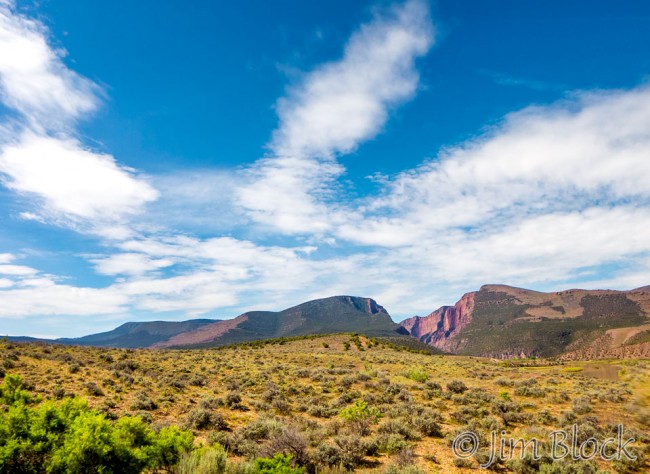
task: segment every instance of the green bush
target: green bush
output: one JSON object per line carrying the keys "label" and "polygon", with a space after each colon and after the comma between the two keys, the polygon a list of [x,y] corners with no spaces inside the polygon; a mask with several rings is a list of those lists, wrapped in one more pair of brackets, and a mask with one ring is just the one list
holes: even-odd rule
{"label": "green bush", "polygon": [[60,402],[47,401],[37,406],[26,405],[24,401],[32,399],[22,388],[22,379],[17,376],[7,375],[0,390],[3,403],[10,405],[0,416],[0,472],[59,473],[93,472],[112,473],[138,473],[146,469],[168,469],[177,463],[182,452],[191,449],[193,438],[191,433],[181,431],[176,428],[164,428],[157,434],[141,418],[126,416],[114,422],[107,419],[104,414],[90,408],[85,401],[78,398],[67,398]]}
{"label": "green bush", "polygon": [[409,379],[422,383],[428,382],[427,381],[429,377],[428,373],[422,368],[412,368],[410,369],[409,369],[406,375]]}
{"label": "green bush", "polygon": [[358,399],[355,404],[341,410],[339,414],[343,419],[347,421],[354,431],[358,434],[362,436],[369,434],[370,426],[378,422],[382,415],[378,408],[369,406],[367,402]]}
{"label": "green bush", "polygon": [[7,405],[11,405],[17,403],[30,403],[34,401],[29,393],[24,388],[24,381],[21,376],[12,374],[6,374],[2,386],[0,386],[0,403]]}
{"label": "green bush", "polygon": [[290,455],[277,454],[271,458],[259,458],[254,461],[254,474],[304,474],[304,468],[298,467],[292,467],[291,464],[292,456]]}

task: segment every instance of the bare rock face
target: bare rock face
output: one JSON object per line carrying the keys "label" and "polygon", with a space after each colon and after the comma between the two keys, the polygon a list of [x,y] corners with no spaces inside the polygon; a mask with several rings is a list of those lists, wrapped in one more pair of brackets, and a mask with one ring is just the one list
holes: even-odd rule
{"label": "bare rock face", "polygon": [[444,306],[424,317],[416,316],[403,321],[399,324],[408,331],[410,335],[417,338],[423,342],[449,352],[454,352],[463,342],[457,338],[458,333],[471,321],[475,303],[475,299],[476,292],[471,292],[466,294],[453,306]]}

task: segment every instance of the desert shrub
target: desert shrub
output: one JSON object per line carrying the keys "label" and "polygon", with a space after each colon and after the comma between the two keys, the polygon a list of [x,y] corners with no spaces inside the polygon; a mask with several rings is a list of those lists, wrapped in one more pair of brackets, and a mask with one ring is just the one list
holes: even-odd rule
{"label": "desert shrub", "polygon": [[296,376],[302,378],[306,378],[310,376],[310,372],[308,369],[304,368],[300,368],[295,371]]}
{"label": "desert shrub", "polygon": [[256,441],[245,438],[240,431],[229,433],[220,432],[211,434],[210,439],[213,441],[217,441],[227,448],[228,452],[238,456],[244,456],[250,458],[254,457],[258,454],[259,447]]}
{"label": "desert shrub", "polygon": [[452,393],[461,394],[465,392],[468,389],[464,382],[463,382],[459,380],[451,380],[447,385],[447,390]]}
{"label": "desert shrub", "polygon": [[[514,392],[515,396],[522,396],[538,398],[542,398],[546,396],[546,391],[539,387],[527,385],[521,386],[516,388]],[[531,379],[534,380],[536,379]]]}
{"label": "desert shrub", "polygon": [[89,382],[85,384],[86,393],[89,395],[94,396],[104,396],[104,392],[102,390],[97,384],[96,382]]}
{"label": "desert shrub", "polygon": [[206,385],[207,383],[207,377],[200,375],[195,375],[189,380],[189,384],[193,386],[202,387]]}
{"label": "desert shrub", "polygon": [[263,393],[261,397],[265,402],[270,403],[275,399],[281,396],[281,393],[278,387],[273,383],[269,383],[268,385],[267,383],[267,390]]}
{"label": "desert shrub", "polygon": [[341,461],[341,451],[339,447],[335,445],[328,443],[320,443],[317,448],[315,455],[315,460],[320,464],[328,466],[335,466],[340,465]]}
{"label": "desert shrub", "polygon": [[248,409],[242,404],[242,400],[241,395],[237,392],[231,392],[227,394],[225,401],[226,406],[233,410],[239,410],[244,411]]}
{"label": "desert shrub", "polygon": [[146,392],[141,392],[136,393],[135,399],[131,406],[131,410],[140,410],[149,411],[156,410],[158,407],[154,400],[149,397]]}
{"label": "desert shrub", "polygon": [[132,372],[138,369],[138,364],[134,361],[130,359],[125,359],[117,362],[112,365],[112,369],[117,371],[121,371]]}
{"label": "desert shrub", "polygon": [[260,418],[240,428],[239,433],[246,439],[256,441],[264,440],[268,439],[272,436],[281,434],[286,428],[282,422],[272,418]]}
{"label": "desert shrub", "polygon": [[31,403],[34,399],[24,387],[24,380],[20,375],[12,374],[6,374],[3,383],[0,387],[0,403],[11,405],[18,403]]}
{"label": "desert shrub", "polygon": [[330,418],[335,415],[336,415],[338,410],[334,407],[331,406],[326,403],[320,402],[321,403],[316,403],[308,407],[307,412],[309,415],[320,418]]}
{"label": "desert shrub", "polygon": [[567,426],[573,423],[577,420],[577,416],[575,413],[571,412],[563,411],[565,412],[562,412],[558,422],[560,426]]}
{"label": "desert shrub", "polygon": [[222,430],[226,430],[228,426],[222,415],[211,410],[199,407],[194,409],[189,412],[185,420],[185,426],[192,429],[201,430],[209,429]]}
{"label": "desert shrub", "polygon": [[573,400],[572,407],[574,413],[579,414],[584,414],[592,412],[592,407],[590,397],[586,396]]}
{"label": "desert shrub", "polygon": [[549,461],[543,461],[539,466],[539,471],[526,471],[529,472],[533,472],[543,474],[601,474],[602,472],[594,462],[582,460],[574,461],[565,458],[561,460],[557,460],[553,462]]}
{"label": "desert shrub", "polygon": [[399,401],[411,403],[413,399],[412,394],[406,389],[401,389],[397,395],[396,396],[396,397]]}
{"label": "desert shrub", "polygon": [[216,398],[208,396],[206,396],[201,399],[199,403],[199,407],[205,409],[213,409],[217,408],[220,404],[220,400]]}
{"label": "desert shrub", "polygon": [[414,423],[415,427],[423,436],[434,437],[441,437],[442,435],[441,426],[442,418],[440,414],[432,410],[428,410],[415,418]]}
{"label": "desert shrub", "polygon": [[426,474],[426,472],[420,468],[414,465],[401,466],[398,464],[391,464],[382,472],[385,474]]}
{"label": "desert shrub", "polygon": [[271,403],[271,405],[277,412],[278,413],[282,415],[289,415],[291,412],[291,404],[284,399],[280,398],[275,400]]}
{"label": "desert shrub", "polygon": [[177,474],[222,474],[226,472],[227,460],[227,455],[225,449],[218,444],[213,446],[201,448],[193,451],[184,453],[181,457],[177,469]]}
{"label": "desert shrub", "polygon": [[399,452],[410,447],[410,444],[402,435],[393,433],[394,434],[382,434],[377,437],[375,441],[378,451],[384,453],[391,455]]}
{"label": "desert shrub", "polygon": [[505,426],[509,426],[511,424],[516,422],[521,421],[522,417],[520,413],[522,408],[514,402],[508,401],[502,399],[498,399],[493,403],[492,408],[492,412],[500,418],[503,422]]}
{"label": "desert shrub", "polygon": [[339,385],[343,388],[346,389],[350,389],[354,383],[355,382],[355,378],[351,376],[345,376],[339,381]]}
{"label": "desert shrub", "polygon": [[642,451],[638,449],[631,448],[629,451],[632,456],[636,457],[636,459],[632,459],[625,456],[621,456],[621,459],[613,461],[612,466],[618,474],[630,474],[644,471],[646,464],[646,457]]}
{"label": "desert shrub", "polygon": [[55,385],[52,390],[52,397],[57,400],[58,400],[62,399],[65,395],[66,393],[64,389],[61,385]]}
{"label": "desert shrub", "polygon": [[397,434],[406,440],[412,440],[417,438],[416,434],[412,430],[410,425],[406,422],[394,419],[390,419],[378,427],[378,432],[384,434]]}
{"label": "desert shrub", "polygon": [[552,415],[549,410],[543,410],[539,412],[538,417],[539,422],[546,425],[550,425],[558,422],[557,418]]}
{"label": "desert shrub", "polygon": [[353,435],[348,436],[339,436],[333,439],[339,449],[340,455],[340,465],[346,469],[353,469],[361,465],[364,461],[366,448],[364,443],[360,437]]}
{"label": "desert shrub", "polygon": [[295,463],[301,466],[309,465],[310,459],[308,445],[308,439],[294,426],[285,428],[281,433],[275,434],[271,434],[268,441],[263,449],[263,454],[272,456],[278,454],[282,454],[291,456]]}
{"label": "desert shrub", "polygon": [[113,357],[109,354],[105,354],[103,353],[99,355],[99,357],[100,359],[107,363],[113,363],[114,361]]}

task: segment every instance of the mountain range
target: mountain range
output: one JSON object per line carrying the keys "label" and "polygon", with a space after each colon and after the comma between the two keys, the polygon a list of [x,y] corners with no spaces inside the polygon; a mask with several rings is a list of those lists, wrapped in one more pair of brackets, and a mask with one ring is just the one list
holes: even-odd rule
{"label": "mountain range", "polygon": [[411,335],[428,344],[450,353],[498,358],[523,357],[597,358],[608,357],[650,357],[650,286],[627,291],[572,289],[558,292],[546,293],[503,285],[484,285],[478,291],[467,293],[453,306],[444,306],[423,317],[417,316],[405,320],[400,323]]}
{"label": "mountain range", "polygon": [[[200,319],[177,322],[154,321],[150,322],[128,322],[111,331],[75,338],[60,338],[50,342],[67,344],[125,348],[214,347],[237,343],[276,338],[320,334],[358,332],[371,336],[405,337],[407,331],[394,322],[386,310],[370,298],[347,296],[335,296],[311,301],[280,311],[250,311],[228,320]],[[37,341],[40,339],[25,337],[9,337],[15,341]]]}
{"label": "mountain range", "polygon": [[[564,359],[635,357],[650,357],[650,286],[627,291],[575,289],[546,293],[503,285],[484,285],[477,291],[466,293],[454,306],[442,306],[426,316],[414,316],[396,324],[385,308],[369,297],[337,296],[309,301],[281,311],[251,311],[227,320],[199,319],[177,322],[128,322],[111,331],[75,338],[64,338],[49,342],[68,344],[132,348],[187,348],[210,347],[268,339],[319,334],[356,332],[370,336],[398,338],[403,343],[407,339],[420,348],[426,344],[434,352],[501,358],[522,357],[556,357]],[[36,340],[28,337],[11,337],[12,340],[23,341]]]}

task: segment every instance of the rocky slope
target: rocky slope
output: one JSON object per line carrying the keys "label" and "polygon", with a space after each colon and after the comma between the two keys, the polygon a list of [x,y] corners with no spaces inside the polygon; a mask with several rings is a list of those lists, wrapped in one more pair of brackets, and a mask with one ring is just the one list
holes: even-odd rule
{"label": "rocky slope", "polygon": [[575,358],[604,357],[608,355],[644,354],[646,349],[613,338],[610,345],[603,345],[609,330],[633,334],[650,322],[650,286],[628,291],[598,290],[571,290],[549,293],[545,293],[502,285],[485,285],[478,291],[465,294],[455,306],[444,306],[424,317],[415,316],[399,323],[414,337],[437,348],[453,353],[503,358],[537,356],[556,356],[570,351]]}

